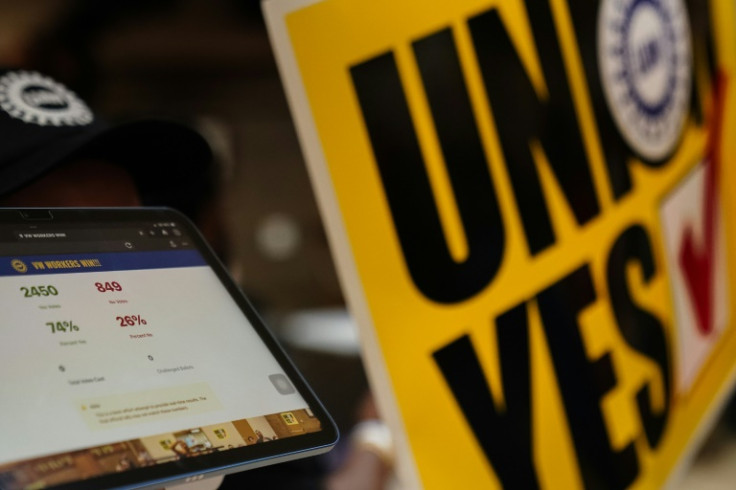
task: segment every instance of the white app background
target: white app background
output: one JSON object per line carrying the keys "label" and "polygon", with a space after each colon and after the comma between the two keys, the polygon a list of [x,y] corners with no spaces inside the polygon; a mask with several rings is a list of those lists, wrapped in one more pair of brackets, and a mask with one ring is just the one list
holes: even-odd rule
{"label": "white app background", "polygon": [[[166,269],[54,274],[0,277],[0,405],[1,409],[0,426],[0,463],[262,415],[308,407],[299,394],[281,395],[267,376],[283,371],[209,267],[198,266]],[[102,408],[131,408],[155,400],[178,397],[171,392],[179,392],[184,399],[201,393],[208,401],[169,414],[118,423],[98,424],[89,400],[106,400]],[[50,286],[56,288],[58,295],[25,297],[21,287]],[[70,322],[79,329],[53,332],[47,322]],[[118,283],[123,291],[99,291],[95,284]],[[129,317],[133,325],[121,326],[121,318]]]}

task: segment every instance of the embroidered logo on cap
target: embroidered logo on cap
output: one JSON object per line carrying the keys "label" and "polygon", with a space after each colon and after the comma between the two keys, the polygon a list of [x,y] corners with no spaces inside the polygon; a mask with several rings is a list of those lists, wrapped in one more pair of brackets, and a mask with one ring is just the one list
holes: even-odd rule
{"label": "embroidered logo on cap", "polygon": [[17,71],[8,73],[0,78],[0,108],[11,116],[29,123],[40,125],[66,126],[87,125],[93,121],[93,115],[89,108],[76,95],[61,84],[36,72]]}
{"label": "embroidered logo on cap", "polygon": [[682,0],[604,0],[601,6],[598,25],[598,46],[600,71],[607,102],[618,127],[628,144],[643,157],[654,161],[666,158],[676,147],[682,133],[689,108],[691,88],[691,72],[690,29],[686,10]]}

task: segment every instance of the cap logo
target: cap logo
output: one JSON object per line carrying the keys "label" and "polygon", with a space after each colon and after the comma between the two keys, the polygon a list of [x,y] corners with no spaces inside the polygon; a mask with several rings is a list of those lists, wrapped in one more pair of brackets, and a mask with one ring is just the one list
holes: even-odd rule
{"label": "cap logo", "polygon": [[44,126],[68,126],[87,125],[93,121],[92,113],[85,103],[63,85],[51,79],[36,72],[17,71],[8,73],[0,78],[0,108],[10,116],[28,123]]}
{"label": "cap logo", "polygon": [[41,109],[52,110],[60,110],[67,109],[69,106],[68,102],[59,94],[44,87],[35,85],[24,88],[21,94],[23,101],[27,104]]}

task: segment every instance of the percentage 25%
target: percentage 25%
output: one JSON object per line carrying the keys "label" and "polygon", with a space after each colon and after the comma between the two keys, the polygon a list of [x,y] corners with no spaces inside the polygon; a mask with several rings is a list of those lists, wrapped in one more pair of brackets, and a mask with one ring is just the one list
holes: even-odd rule
{"label": "percentage 25%", "polygon": [[71,321],[59,321],[55,322],[46,322],[46,326],[51,327],[51,333],[61,332],[70,333],[79,331],[79,327]]}
{"label": "percentage 25%", "polygon": [[117,316],[115,321],[119,322],[119,326],[122,327],[136,326],[143,325],[147,325],[147,321],[139,315],[133,315],[131,316]]}

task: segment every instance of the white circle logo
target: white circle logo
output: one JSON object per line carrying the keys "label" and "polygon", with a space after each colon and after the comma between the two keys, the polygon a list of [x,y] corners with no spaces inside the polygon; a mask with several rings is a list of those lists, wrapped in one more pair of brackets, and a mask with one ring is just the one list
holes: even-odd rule
{"label": "white circle logo", "polygon": [[38,125],[68,126],[85,125],[93,122],[93,115],[89,108],[76,95],[61,84],[36,72],[17,71],[8,73],[0,78],[0,108],[14,118]]}
{"label": "white circle logo", "polygon": [[628,144],[645,159],[656,161],[666,158],[677,146],[688,114],[692,82],[691,67],[690,28],[683,0],[603,0],[598,19],[598,53],[600,74],[607,102],[617,127]]}

